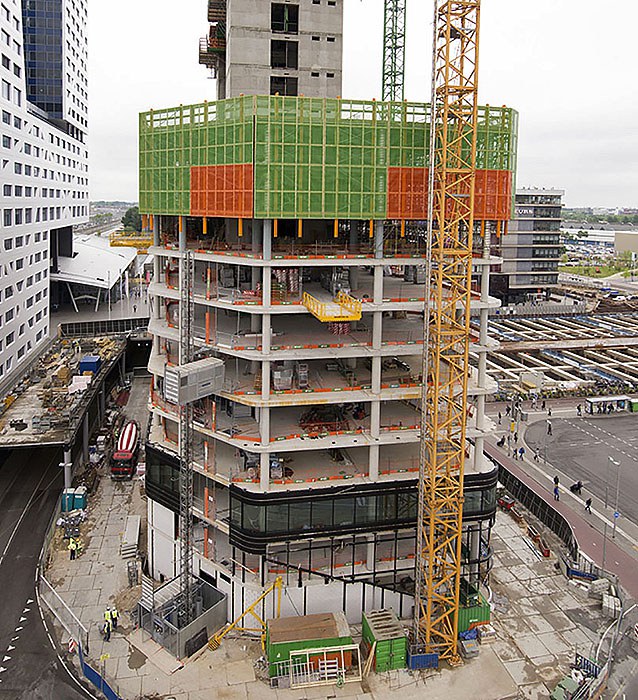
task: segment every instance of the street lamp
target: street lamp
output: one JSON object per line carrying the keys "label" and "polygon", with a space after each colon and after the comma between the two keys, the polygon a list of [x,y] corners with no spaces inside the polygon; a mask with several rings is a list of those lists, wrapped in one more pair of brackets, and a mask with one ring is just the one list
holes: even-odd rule
{"label": "street lamp", "polygon": [[619,497],[620,483],[621,463],[615,460],[609,455],[609,461],[617,467],[616,490],[615,499],[614,514],[612,534],[612,538],[615,538],[616,526],[618,518],[618,509]]}

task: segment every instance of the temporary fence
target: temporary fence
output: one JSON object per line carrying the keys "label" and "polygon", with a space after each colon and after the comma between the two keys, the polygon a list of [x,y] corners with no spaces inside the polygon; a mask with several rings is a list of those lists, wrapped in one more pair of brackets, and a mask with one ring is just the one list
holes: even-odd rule
{"label": "temporary fence", "polygon": [[78,653],[80,665],[83,674],[92,684],[96,688],[105,696],[106,700],[122,700],[121,696],[111,686],[104,678],[104,670],[101,674],[96,670],[86,661],[82,644],[78,644]]}
{"label": "temporary fence", "polygon": [[38,588],[40,600],[45,604],[47,608],[64,628],[73,640],[88,650],[89,646],[89,632],[79,619],[71,609],[55,590],[40,571],[38,578]]}

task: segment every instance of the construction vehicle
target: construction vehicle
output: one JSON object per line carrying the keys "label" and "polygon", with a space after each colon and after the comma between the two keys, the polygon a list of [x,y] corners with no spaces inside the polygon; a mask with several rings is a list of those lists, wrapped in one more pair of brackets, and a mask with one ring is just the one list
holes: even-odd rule
{"label": "construction vehicle", "polygon": [[119,434],[116,446],[111,456],[110,463],[110,471],[112,479],[132,479],[134,473],[137,465],[140,439],[140,432],[138,423],[135,421],[129,421],[124,426]]}
{"label": "construction vehicle", "polygon": [[[276,597],[276,612],[275,617],[279,619],[281,610],[281,597],[283,586],[283,579],[279,575],[272,584],[249,606],[233,622],[228,624],[209,639],[208,644],[208,648],[213,651],[219,648],[224,637],[233,630],[248,632],[259,632],[261,636],[262,650],[265,650],[266,628],[266,621],[255,611],[258,607],[271,593],[275,593]],[[261,626],[257,628],[244,627],[239,625],[247,615],[252,615]]]}

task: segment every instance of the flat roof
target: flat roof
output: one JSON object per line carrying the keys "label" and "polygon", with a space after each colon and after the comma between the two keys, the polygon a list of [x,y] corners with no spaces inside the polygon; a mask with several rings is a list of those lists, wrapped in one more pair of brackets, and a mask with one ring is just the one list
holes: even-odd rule
{"label": "flat roof", "polygon": [[136,248],[110,248],[108,236],[104,237],[93,235],[75,235],[73,243],[74,257],[58,257],[58,264],[59,271],[51,274],[51,281],[75,283],[105,289],[114,287],[124,272],[135,260],[137,256]]}
{"label": "flat roof", "polygon": [[303,616],[272,619],[268,621],[269,639],[271,643],[277,643],[344,638],[352,636],[343,612],[339,611],[335,613],[322,613]]}

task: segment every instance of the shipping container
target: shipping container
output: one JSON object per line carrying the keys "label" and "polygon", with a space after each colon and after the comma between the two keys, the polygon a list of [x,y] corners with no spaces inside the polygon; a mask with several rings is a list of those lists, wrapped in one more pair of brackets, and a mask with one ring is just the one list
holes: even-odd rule
{"label": "shipping container", "polygon": [[[290,652],[299,650],[338,647],[353,643],[349,626],[343,612],[325,613],[303,616],[273,619],[268,621],[266,639],[266,653],[268,660],[270,678],[285,672],[287,663],[290,659]],[[351,664],[351,652],[346,652],[345,657],[347,666]]]}
{"label": "shipping container", "polygon": [[458,620],[458,633],[464,632],[478,625],[489,623],[491,618],[491,606],[479,592],[478,597],[479,601],[476,605],[465,607],[461,606],[459,609]]}
{"label": "shipping container", "polygon": [[374,664],[375,672],[382,672],[399,669],[406,668],[407,664],[407,637],[393,609],[365,612],[362,619],[362,637],[368,654],[376,641]]}
{"label": "shipping container", "polygon": [[86,372],[91,372],[96,375],[101,366],[102,362],[100,355],[87,355],[80,359],[79,368],[79,373],[83,374]]}

